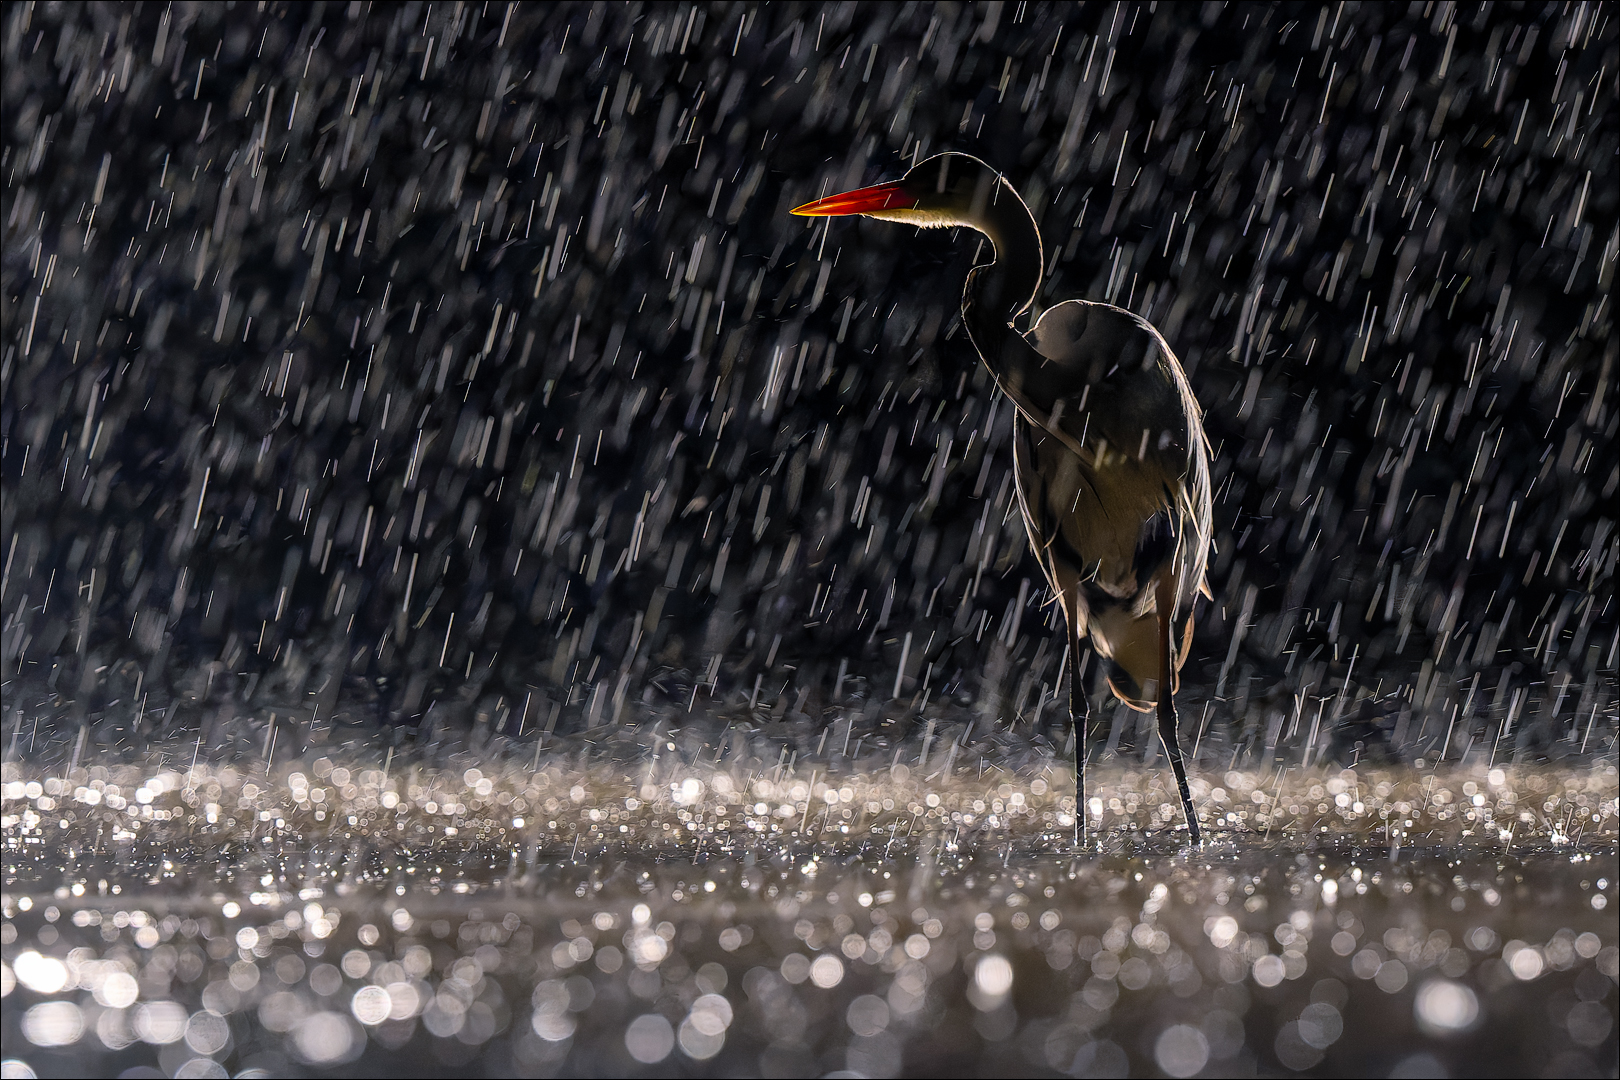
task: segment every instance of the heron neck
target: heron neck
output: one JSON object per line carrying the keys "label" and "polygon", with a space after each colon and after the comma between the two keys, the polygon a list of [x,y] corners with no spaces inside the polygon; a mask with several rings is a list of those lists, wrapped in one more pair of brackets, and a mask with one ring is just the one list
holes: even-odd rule
{"label": "heron neck", "polygon": [[981,317],[991,317],[1008,324],[1034,301],[1041,282],[1043,266],[1042,244],[1036,224],[1028,207],[1012,188],[1003,181],[997,184],[988,205],[974,215],[970,225],[990,239],[995,249],[995,262],[971,276],[964,294],[964,308],[979,308]]}

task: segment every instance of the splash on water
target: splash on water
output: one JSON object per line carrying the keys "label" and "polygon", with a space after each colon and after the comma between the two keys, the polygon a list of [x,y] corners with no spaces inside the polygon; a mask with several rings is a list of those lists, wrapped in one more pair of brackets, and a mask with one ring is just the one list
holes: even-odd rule
{"label": "splash on water", "polygon": [[[988,1070],[1086,1075],[1317,1070],[1364,1075],[1533,1067],[1576,1073],[1613,1058],[1618,946],[1613,917],[1617,783],[1612,765],[1577,771],[1339,769],[1202,775],[1195,800],[1214,840],[1194,852],[1177,839],[1175,799],[1158,770],[1104,768],[1087,777],[1093,827],[1085,853],[1073,851],[1073,772],[1060,765],[1021,772],[985,764],[901,762],[860,771],[667,757],[638,764],[553,756],[521,761],[359,759],[336,752],[273,766],[137,764],[47,770],[14,762],[4,770],[5,890],[0,938],[8,1076],[148,1066],[186,1076],[332,1073],[358,1062],[405,1076],[464,1069],[523,1075],[631,1072],[656,1066],[765,1075],[946,1075]],[[1345,1036],[1376,1024],[1377,1041]]]}

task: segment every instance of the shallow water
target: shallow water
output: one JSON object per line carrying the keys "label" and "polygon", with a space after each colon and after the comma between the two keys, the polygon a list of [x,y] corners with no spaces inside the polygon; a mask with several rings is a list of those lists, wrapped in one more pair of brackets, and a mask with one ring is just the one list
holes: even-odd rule
{"label": "shallow water", "polygon": [[1613,1075],[1616,1039],[1616,772],[1342,770],[1204,777],[1195,793],[1212,840],[1187,850],[1163,781],[1154,771],[1106,770],[1087,778],[1093,826],[1081,853],[1074,848],[1072,772],[899,766],[830,778],[823,769],[732,770],[677,762],[631,770],[609,763],[345,765],[337,755],[254,769],[125,765],[54,772],[5,765],[4,1037],[8,1071],[46,1075],[406,1074],[515,1075],[1221,1075],[1302,1072],[1324,1075]]}

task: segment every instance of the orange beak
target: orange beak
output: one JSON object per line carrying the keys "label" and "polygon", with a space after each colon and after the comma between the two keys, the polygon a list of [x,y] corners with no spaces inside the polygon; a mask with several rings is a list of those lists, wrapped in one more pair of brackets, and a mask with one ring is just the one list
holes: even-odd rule
{"label": "orange beak", "polygon": [[800,216],[836,216],[855,215],[885,210],[914,209],[919,200],[904,190],[901,180],[855,190],[822,199],[796,207],[790,213]]}

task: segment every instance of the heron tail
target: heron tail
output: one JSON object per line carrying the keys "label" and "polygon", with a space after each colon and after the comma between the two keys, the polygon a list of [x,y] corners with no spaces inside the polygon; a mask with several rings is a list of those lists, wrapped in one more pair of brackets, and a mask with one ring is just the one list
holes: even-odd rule
{"label": "heron tail", "polygon": [[[1092,633],[1101,653],[1106,642],[1105,670],[1110,689],[1125,704],[1138,711],[1152,711],[1158,702],[1160,678],[1159,633],[1156,613],[1151,612],[1137,617],[1122,607],[1100,612],[1092,611]],[[1186,658],[1192,635],[1192,619],[1183,620],[1180,646],[1173,658],[1173,680]]]}

